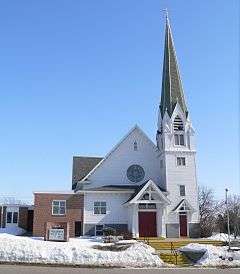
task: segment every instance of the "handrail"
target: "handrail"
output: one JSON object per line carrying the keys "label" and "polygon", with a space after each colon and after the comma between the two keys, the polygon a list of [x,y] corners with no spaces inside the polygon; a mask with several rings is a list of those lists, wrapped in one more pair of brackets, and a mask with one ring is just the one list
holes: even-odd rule
{"label": "handrail", "polygon": [[149,245],[150,242],[149,237],[144,237],[144,242],[145,242]]}
{"label": "handrail", "polygon": [[169,242],[171,243],[171,252],[175,257],[175,261],[177,266],[177,261],[178,253],[176,249],[175,250],[173,242]]}

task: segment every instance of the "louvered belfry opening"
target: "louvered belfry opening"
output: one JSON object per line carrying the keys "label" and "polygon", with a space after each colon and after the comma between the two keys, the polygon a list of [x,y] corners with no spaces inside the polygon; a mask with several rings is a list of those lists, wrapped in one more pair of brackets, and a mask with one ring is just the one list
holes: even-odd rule
{"label": "louvered belfry opening", "polygon": [[174,120],[174,131],[183,131],[184,128],[183,125],[182,119],[178,116],[176,116]]}

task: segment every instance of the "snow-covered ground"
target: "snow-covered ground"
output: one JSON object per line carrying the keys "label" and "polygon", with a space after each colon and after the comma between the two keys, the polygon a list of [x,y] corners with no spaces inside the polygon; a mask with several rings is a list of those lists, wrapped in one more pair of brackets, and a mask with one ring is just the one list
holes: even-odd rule
{"label": "snow-covered ground", "polygon": [[72,239],[68,242],[49,242],[45,241],[41,238],[20,237],[7,234],[0,234],[0,262],[17,262],[32,263],[55,264],[85,265],[100,266],[127,267],[160,267],[164,264],[158,256],[154,254],[155,250],[144,243],[136,242],[132,242],[132,245],[124,251],[105,251],[93,248],[97,245],[110,245],[102,243],[101,238],[76,238]]}
{"label": "snow-covered ground", "polygon": [[[227,251],[228,247],[226,246],[222,247],[210,245],[199,244],[195,243],[191,243],[179,249],[181,251],[205,251],[205,253],[201,259],[196,263],[196,265],[207,266],[232,266],[230,267],[240,266],[240,251],[231,251],[229,252]],[[233,260],[230,259],[232,258]]]}
{"label": "snow-covered ground", "polygon": [[[219,241],[228,241],[228,234],[224,233],[217,233],[219,234],[215,234],[205,239],[209,239]],[[234,236],[232,235],[230,235],[230,240],[235,240]],[[237,237],[237,240],[240,240],[240,237]]]}
{"label": "snow-covered ground", "polygon": [[0,228],[0,234],[2,233],[6,233],[14,235],[23,235],[26,231],[23,229],[17,226],[12,227]]}

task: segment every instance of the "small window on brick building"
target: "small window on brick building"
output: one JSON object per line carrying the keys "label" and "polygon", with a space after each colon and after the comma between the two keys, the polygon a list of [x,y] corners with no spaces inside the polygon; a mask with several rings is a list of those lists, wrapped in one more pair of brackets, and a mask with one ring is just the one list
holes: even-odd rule
{"label": "small window on brick building", "polygon": [[18,222],[18,212],[14,212],[13,215],[13,223],[17,224]]}
{"label": "small window on brick building", "polygon": [[52,215],[65,215],[66,213],[66,200],[54,200],[52,203]]}

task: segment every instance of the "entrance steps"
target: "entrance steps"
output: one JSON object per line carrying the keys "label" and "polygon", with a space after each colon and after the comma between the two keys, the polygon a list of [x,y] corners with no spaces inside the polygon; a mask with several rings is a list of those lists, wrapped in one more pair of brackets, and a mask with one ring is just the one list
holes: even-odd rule
{"label": "entrance steps", "polygon": [[155,237],[157,238],[139,238],[139,239],[144,241],[157,250],[166,250],[177,249],[191,243],[208,244],[214,245],[217,246],[222,246],[223,244],[223,242],[222,241],[218,241],[205,239],[180,239],[182,238],[174,239],[167,239],[163,240],[159,238]]}
{"label": "entrance steps", "polygon": [[186,256],[180,253],[176,254],[168,253],[160,253],[160,257],[165,263],[172,264],[180,266],[190,266],[191,264],[191,263]]}
{"label": "entrance steps", "polygon": [[191,263],[186,256],[178,251],[178,248],[185,246],[188,244],[193,243],[205,244],[209,244],[217,246],[221,246],[225,243],[224,242],[205,239],[201,239],[181,238],[168,238],[166,239],[155,237],[146,238],[140,237],[139,240],[143,241],[152,247],[156,250],[156,252],[159,256],[165,263],[178,265],[181,266],[187,266],[191,265]]}

